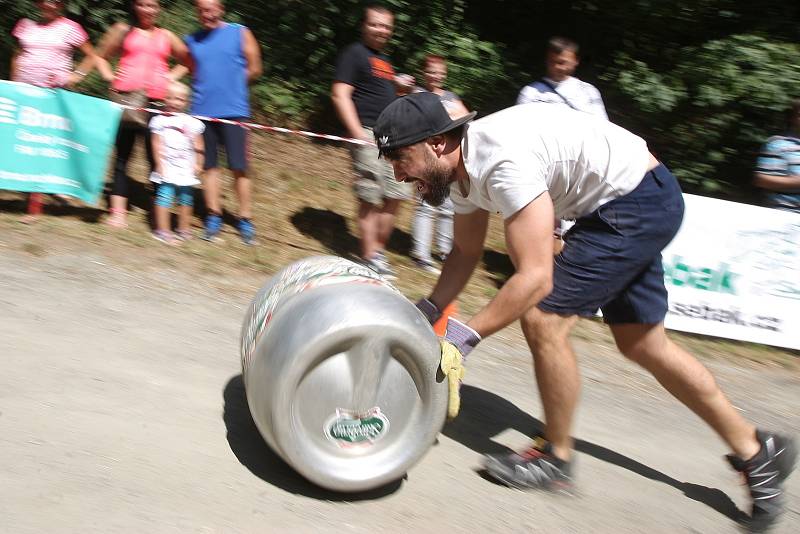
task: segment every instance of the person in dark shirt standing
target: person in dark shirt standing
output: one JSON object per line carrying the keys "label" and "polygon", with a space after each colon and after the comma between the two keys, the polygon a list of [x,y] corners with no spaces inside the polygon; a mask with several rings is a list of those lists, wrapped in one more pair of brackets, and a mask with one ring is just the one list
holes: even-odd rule
{"label": "person in dark shirt standing", "polygon": [[[332,99],[334,107],[349,137],[373,143],[372,128],[382,110],[397,97],[398,85],[409,85],[406,79],[397,77],[388,57],[382,53],[393,32],[394,15],[386,7],[371,5],[365,9],[361,42],[353,43],[342,51],[337,61],[335,79],[332,86]],[[354,145],[351,149],[355,174],[354,191],[359,201],[358,221],[361,243],[361,256],[365,263],[385,277],[393,278],[394,274],[385,256],[385,248],[394,226],[394,219],[401,202],[411,196],[411,185],[395,181],[391,165],[379,158],[377,148],[371,145]]]}

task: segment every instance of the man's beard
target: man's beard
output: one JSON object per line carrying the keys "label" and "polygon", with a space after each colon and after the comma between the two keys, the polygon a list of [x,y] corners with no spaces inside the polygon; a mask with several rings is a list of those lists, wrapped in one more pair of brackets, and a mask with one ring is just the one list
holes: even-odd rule
{"label": "man's beard", "polygon": [[426,153],[426,160],[427,165],[424,174],[425,178],[426,190],[422,195],[422,199],[430,205],[436,207],[441,206],[449,196],[450,190],[450,178],[452,173],[448,171],[442,166],[438,165],[438,161],[431,155]]}

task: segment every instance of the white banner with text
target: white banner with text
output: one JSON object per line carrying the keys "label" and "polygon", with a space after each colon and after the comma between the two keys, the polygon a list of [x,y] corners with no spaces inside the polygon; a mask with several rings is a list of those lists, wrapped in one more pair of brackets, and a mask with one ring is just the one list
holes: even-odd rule
{"label": "white banner with text", "polygon": [[677,236],[663,252],[665,282],[669,295],[669,311],[665,321],[666,327],[670,329],[796,349],[800,349],[800,214],[685,194],[686,210],[683,224]]}

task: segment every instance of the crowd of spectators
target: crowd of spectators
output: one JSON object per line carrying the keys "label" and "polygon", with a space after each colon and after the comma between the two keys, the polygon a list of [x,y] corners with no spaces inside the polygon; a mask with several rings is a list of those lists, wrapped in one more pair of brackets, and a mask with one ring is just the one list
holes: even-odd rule
{"label": "crowd of spectators", "polygon": [[[101,38],[96,51],[83,27],[63,15],[64,0],[39,0],[37,17],[21,19],[11,32],[19,45],[11,61],[11,79],[47,88],[73,88],[95,68],[109,85],[109,99],[133,107],[161,108],[178,113],[180,123],[126,108],[117,134],[106,224],[114,228],[126,228],[132,179],[128,176],[128,163],[137,140],[142,138],[153,187],[150,196],[153,236],[170,244],[192,237],[189,224],[194,208],[188,197],[195,185],[202,185],[206,211],[202,238],[217,241],[224,222],[220,188],[222,172],[219,148],[224,148],[227,165],[234,178],[239,213],[232,219],[244,244],[256,243],[256,230],[253,222],[252,181],[248,174],[248,129],[232,123],[189,121],[191,114],[243,123],[251,117],[248,85],[262,74],[261,49],[248,27],[226,21],[223,0],[196,0],[195,4],[200,30],[183,38],[157,24],[161,8],[159,0],[132,0],[129,20],[113,24]],[[440,55],[425,56],[419,86],[412,76],[397,73],[385,51],[394,31],[394,13],[378,4],[365,7],[360,40],[343,49],[338,58],[331,90],[332,104],[348,137],[373,143],[372,127],[381,111],[397,97],[413,92],[429,91],[437,95],[453,119],[470,112],[458,96],[445,88],[448,61]],[[395,180],[391,167],[371,144],[351,144],[361,261],[388,278],[395,277],[385,251],[403,201],[413,201],[411,258],[420,269],[434,274],[452,246],[453,212],[450,202],[436,208],[426,203],[406,184]],[[563,37],[552,37],[545,51],[545,76],[521,89],[516,104],[540,103],[563,106],[608,118],[599,89],[573,75],[580,62],[578,43]],[[800,99],[790,109],[786,131],[767,140],[757,161],[754,184],[765,191],[766,206],[800,212]],[[42,212],[43,194],[32,193],[23,222],[33,222]],[[176,198],[180,208],[179,225],[174,233],[165,214]],[[567,221],[555,222],[556,238],[570,225]],[[191,89],[177,82],[191,73]],[[178,173],[176,165],[183,165],[181,180],[170,179]],[[77,50],[84,56],[74,67],[73,56]],[[171,135],[180,127],[182,136]]]}

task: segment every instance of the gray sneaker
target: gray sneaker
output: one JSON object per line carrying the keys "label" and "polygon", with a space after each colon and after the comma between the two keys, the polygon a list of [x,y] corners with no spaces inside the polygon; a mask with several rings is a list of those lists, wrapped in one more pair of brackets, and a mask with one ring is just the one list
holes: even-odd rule
{"label": "gray sneaker", "polygon": [[750,518],[744,521],[744,526],[751,532],[764,532],[771,528],[785,509],[783,482],[793,470],[796,462],[797,450],[793,438],[769,432],[757,431],[757,438],[761,445],[761,449],[752,459],[744,460],[734,455],[728,455],[726,458],[734,469],[742,473],[747,483],[753,504]]}
{"label": "gray sneaker", "polygon": [[520,489],[543,489],[572,495],[573,481],[571,464],[556,457],[552,452],[551,444],[542,438],[538,436],[530,448],[520,453],[491,454],[484,457],[484,465],[487,474],[496,480],[508,486]]}

